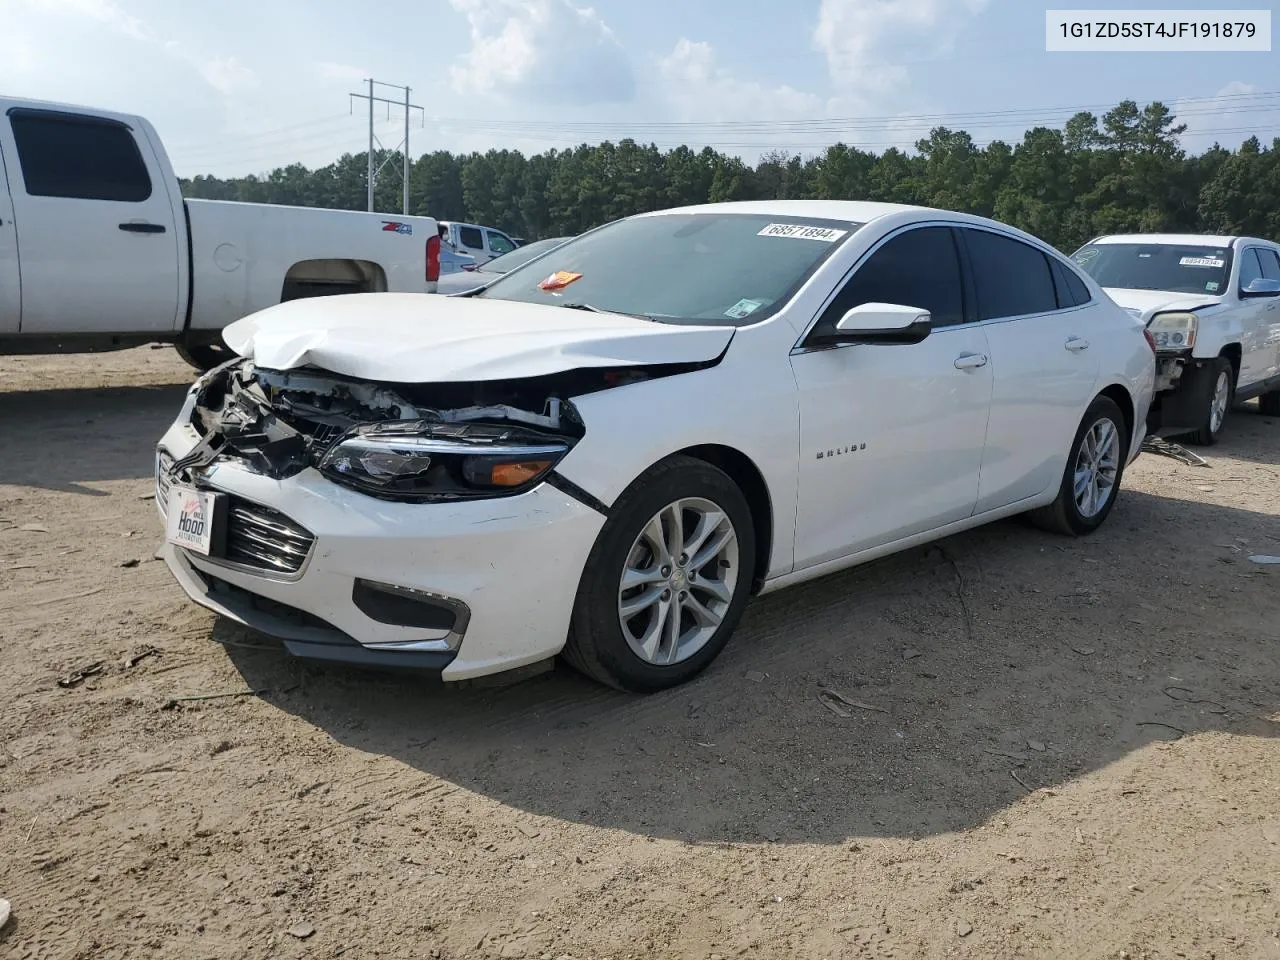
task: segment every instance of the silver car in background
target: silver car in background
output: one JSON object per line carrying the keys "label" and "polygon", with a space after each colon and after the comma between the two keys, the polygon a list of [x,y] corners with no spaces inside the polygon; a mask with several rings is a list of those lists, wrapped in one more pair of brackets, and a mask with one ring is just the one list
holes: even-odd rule
{"label": "silver car in background", "polygon": [[454,295],[469,292],[485,285],[512,270],[547,253],[572,238],[567,236],[534,241],[488,261],[476,268],[440,276],[436,292],[441,294]]}

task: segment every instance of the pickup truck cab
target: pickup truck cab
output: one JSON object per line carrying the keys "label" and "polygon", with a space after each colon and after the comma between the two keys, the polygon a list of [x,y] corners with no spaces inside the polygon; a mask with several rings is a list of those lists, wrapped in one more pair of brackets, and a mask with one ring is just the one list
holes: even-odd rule
{"label": "pickup truck cab", "polygon": [[283,301],[330,294],[381,291],[434,292],[439,273],[440,238],[433,218],[185,199],[155,128],[144,118],[93,109],[0,97],[0,354],[74,352],[119,349],[156,341],[172,342],[192,364],[205,369],[230,356],[221,340],[221,328],[244,316]]}
{"label": "pickup truck cab", "polygon": [[476,265],[481,265],[493,258],[510,252],[520,245],[505,233],[493,228],[475,224],[447,221],[440,221],[446,241],[457,253],[472,256]]}
{"label": "pickup truck cab", "polygon": [[1143,321],[1157,349],[1157,392],[1148,428],[1161,434],[1183,436],[1203,446],[1216,443],[1228,413],[1236,402],[1258,397],[1264,414],[1280,415],[1280,244],[1248,237],[1153,234],[1103,236],[1090,241],[1073,254],[1073,258],[1122,308]]}

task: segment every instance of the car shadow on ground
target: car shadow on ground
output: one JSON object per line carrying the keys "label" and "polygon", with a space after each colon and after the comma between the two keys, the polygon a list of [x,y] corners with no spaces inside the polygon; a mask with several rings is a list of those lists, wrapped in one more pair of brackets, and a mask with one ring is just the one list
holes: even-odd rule
{"label": "car shadow on ground", "polygon": [[703,842],[837,842],[866,835],[924,837],[979,825],[1029,792],[1083,777],[1155,742],[1217,731],[1256,737],[1280,737],[1280,673],[1274,624],[1280,621],[1280,571],[1248,562],[1249,544],[1280,542],[1279,517],[1126,491],[1106,527],[1093,537],[1073,540],[1050,536],[1011,520],[754,601],[730,646],[704,675],[682,688],[643,698],[619,694],[582,679],[565,667],[502,689],[457,689],[413,678],[311,666],[289,659],[257,634],[220,621],[213,632],[247,682],[283,711],[296,715],[349,747],[388,758],[530,814],[652,836]]}
{"label": "car shadow on ground", "polygon": [[23,455],[0,457],[0,485],[19,485],[105,497],[106,493],[83,484],[150,477],[154,470],[154,446],[180,409],[188,386],[163,385],[0,392],[0,448],[23,451]]}

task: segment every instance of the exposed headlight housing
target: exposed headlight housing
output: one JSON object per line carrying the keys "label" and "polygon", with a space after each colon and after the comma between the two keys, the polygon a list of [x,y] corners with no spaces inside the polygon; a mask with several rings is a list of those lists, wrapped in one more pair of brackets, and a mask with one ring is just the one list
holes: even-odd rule
{"label": "exposed headlight housing", "polygon": [[1195,343],[1198,326],[1198,317],[1194,312],[1173,311],[1155,315],[1148,325],[1148,329],[1158,349],[1162,351],[1179,351],[1191,349]]}
{"label": "exposed headlight housing", "polygon": [[444,424],[426,421],[397,421],[365,425],[351,430],[336,442],[320,461],[319,470],[331,480],[380,498],[403,501],[463,500],[507,496],[527,491],[541,481],[569,451],[572,443],[527,428],[480,423]]}

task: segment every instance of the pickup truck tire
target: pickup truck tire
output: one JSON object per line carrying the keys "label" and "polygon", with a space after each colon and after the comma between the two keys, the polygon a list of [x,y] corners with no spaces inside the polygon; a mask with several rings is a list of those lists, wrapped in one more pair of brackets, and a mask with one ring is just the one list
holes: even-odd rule
{"label": "pickup truck tire", "polygon": [[573,610],[564,658],[573,668],[606,685],[633,693],[655,692],[691,680],[721,652],[740,619],[751,592],[756,549],[755,530],[749,503],[735,482],[721,470],[701,460],[681,455],[663,460],[646,471],[615,501],[585,564]]}
{"label": "pickup truck tire", "polygon": [[1186,435],[1185,439],[1193,445],[1211,446],[1217,443],[1226,419],[1234,403],[1235,385],[1235,371],[1229,359],[1220,356],[1205,368],[1206,375],[1197,386],[1200,392],[1201,422],[1196,430]]}
{"label": "pickup truck tire", "polygon": [[202,372],[208,371],[232,358],[233,354],[227,347],[221,344],[213,343],[194,344],[179,342],[174,345],[179,355],[191,366]]}
{"label": "pickup truck tire", "polygon": [[1275,390],[1264,394],[1260,396],[1259,401],[1260,412],[1264,415],[1269,416],[1276,416],[1280,417],[1280,390]]}
{"label": "pickup truck tire", "polygon": [[1107,396],[1098,396],[1089,406],[1073,440],[1057,497],[1052,503],[1028,514],[1029,521],[1045,530],[1071,536],[1086,535],[1099,528],[1108,516],[1117,498],[1128,457],[1129,431],[1126,420],[1119,406]]}

